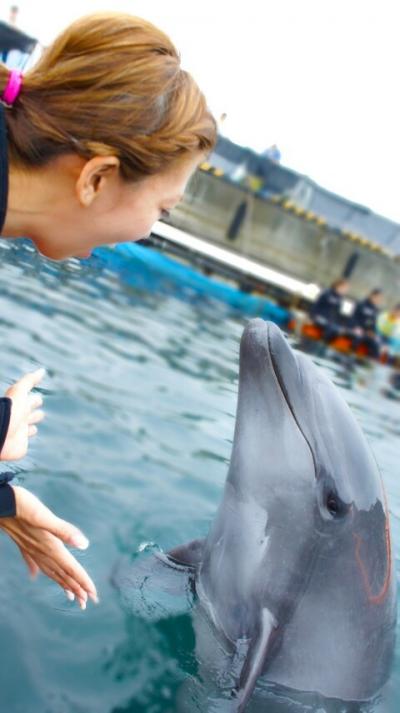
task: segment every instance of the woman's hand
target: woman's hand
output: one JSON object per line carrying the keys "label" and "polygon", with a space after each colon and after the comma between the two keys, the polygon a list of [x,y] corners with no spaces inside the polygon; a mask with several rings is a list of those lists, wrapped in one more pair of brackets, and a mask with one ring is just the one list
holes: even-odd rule
{"label": "woman's hand", "polygon": [[37,424],[43,419],[44,415],[43,411],[39,410],[43,401],[40,394],[31,394],[32,389],[38,385],[42,379],[45,373],[45,369],[40,369],[34,372],[29,373],[24,376],[7,390],[5,395],[12,400],[10,421],[6,438],[1,453],[1,460],[16,460],[22,458],[26,455],[28,448],[28,440],[37,433]]}
{"label": "woman's hand", "polygon": [[12,486],[15,492],[16,506],[16,517],[0,518],[0,526],[14,541],[18,546],[33,578],[41,571],[60,585],[66,592],[69,599],[76,597],[82,609],[86,609],[86,603],[89,596],[96,604],[98,600],[96,589],[94,584],[84,569],[62,543],[81,549],[86,549],[90,543],[78,528],[54,515],[38,498],[24,488],[17,486]]}

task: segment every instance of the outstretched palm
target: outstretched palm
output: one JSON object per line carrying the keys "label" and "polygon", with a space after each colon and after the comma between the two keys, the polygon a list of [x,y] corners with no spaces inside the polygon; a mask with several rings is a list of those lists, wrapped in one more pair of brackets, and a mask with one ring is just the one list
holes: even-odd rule
{"label": "outstretched palm", "polygon": [[0,528],[8,534],[18,546],[32,576],[36,576],[41,571],[51,579],[58,583],[67,592],[76,597],[81,607],[85,609],[88,596],[97,603],[97,594],[95,586],[88,574],[65,546],[66,544],[81,549],[86,549],[89,543],[81,531],[70,523],[58,517],[53,513],[35,496],[24,488],[13,485],[16,503],[16,517],[0,518]]}

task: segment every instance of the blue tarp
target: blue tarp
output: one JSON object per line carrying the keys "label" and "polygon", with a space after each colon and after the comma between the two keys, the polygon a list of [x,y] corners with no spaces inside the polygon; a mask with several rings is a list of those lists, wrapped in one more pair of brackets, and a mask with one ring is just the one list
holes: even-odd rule
{"label": "blue tarp", "polygon": [[95,251],[95,255],[110,268],[118,271],[123,281],[136,287],[151,290],[165,290],[187,300],[202,298],[219,300],[240,313],[251,316],[258,316],[273,321],[281,327],[286,327],[291,319],[291,312],[275,304],[266,298],[242,292],[234,287],[205,276],[194,269],[180,263],[153,249],[132,243],[123,243],[111,248],[99,248]]}

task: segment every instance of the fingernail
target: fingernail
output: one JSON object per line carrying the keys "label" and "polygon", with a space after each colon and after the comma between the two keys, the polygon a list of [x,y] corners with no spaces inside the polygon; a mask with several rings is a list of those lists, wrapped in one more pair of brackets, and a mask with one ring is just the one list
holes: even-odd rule
{"label": "fingernail", "polygon": [[86,601],[82,600],[80,600],[80,606],[83,611],[86,610]]}
{"label": "fingernail", "polygon": [[44,376],[46,372],[46,369],[44,367],[40,367],[42,368],[37,369],[35,373],[38,375],[40,374]]}
{"label": "fingernail", "polygon": [[65,590],[65,594],[66,594],[68,600],[72,602],[75,600],[75,596],[71,591],[67,590]]}
{"label": "fingernail", "polygon": [[73,542],[74,546],[82,550],[88,549],[89,545],[89,540],[81,533],[80,533],[73,538]]}
{"label": "fingernail", "polygon": [[90,593],[90,597],[95,604],[99,604],[99,600],[98,595],[94,593]]}

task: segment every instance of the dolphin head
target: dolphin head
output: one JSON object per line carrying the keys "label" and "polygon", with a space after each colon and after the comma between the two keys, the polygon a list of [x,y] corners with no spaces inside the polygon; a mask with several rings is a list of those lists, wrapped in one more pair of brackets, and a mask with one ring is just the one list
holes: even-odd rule
{"label": "dolphin head", "polygon": [[308,357],[293,350],[276,325],[255,319],[247,325],[241,341],[238,407],[231,461],[224,496],[209,535],[197,584],[200,599],[220,632],[232,642],[257,639],[263,620],[270,623],[262,659],[265,679],[299,690],[317,691],[323,695],[348,700],[368,700],[386,679],[394,644],[395,592],[387,507],[379,472],[356,420],[336,388]]}

